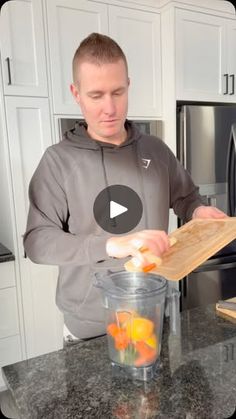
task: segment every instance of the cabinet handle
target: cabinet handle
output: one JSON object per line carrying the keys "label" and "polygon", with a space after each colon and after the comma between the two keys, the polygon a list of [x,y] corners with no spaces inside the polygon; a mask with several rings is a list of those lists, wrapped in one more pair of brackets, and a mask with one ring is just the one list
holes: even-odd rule
{"label": "cabinet handle", "polygon": [[228,74],[226,73],[225,72],[224,77],[226,77],[226,89],[224,93],[223,92],[224,95],[228,94]]}
{"label": "cabinet handle", "polygon": [[216,196],[212,195],[210,196],[206,195],[205,199],[206,198],[207,205],[215,207],[217,206]]}
{"label": "cabinet handle", "polygon": [[11,75],[10,60],[10,59],[8,56],[6,59],[7,64],[8,76],[8,85],[11,85],[12,84]]}
{"label": "cabinet handle", "polygon": [[232,87],[230,95],[232,95],[236,92],[234,91],[235,89],[235,75],[233,74],[231,74],[230,77],[232,81]]}

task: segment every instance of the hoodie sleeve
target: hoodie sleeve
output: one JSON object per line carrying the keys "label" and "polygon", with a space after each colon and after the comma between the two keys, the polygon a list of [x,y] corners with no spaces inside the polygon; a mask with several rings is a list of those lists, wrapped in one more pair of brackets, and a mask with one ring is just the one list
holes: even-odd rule
{"label": "hoodie sleeve", "polygon": [[29,197],[30,205],[26,230],[23,240],[25,250],[27,255],[33,262],[37,263],[62,266],[68,264],[83,265],[96,263],[109,258],[105,248],[107,237],[104,235],[76,235],[72,234],[67,231],[67,222],[69,214],[66,196],[63,186],[62,177],[60,171],[56,166],[49,151],[47,150],[41,160],[32,178],[29,188]]}
{"label": "hoodie sleeve", "polygon": [[169,155],[170,163],[169,161],[170,173],[170,203],[176,215],[185,222],[189,221],[192,217],[193,212],[198,206],[205,205],[202,198],[199,193],[199,188],[194,184],[192,179],[188,171],[183,167],[179,161],[174,155],[170,149],[169,151]]}

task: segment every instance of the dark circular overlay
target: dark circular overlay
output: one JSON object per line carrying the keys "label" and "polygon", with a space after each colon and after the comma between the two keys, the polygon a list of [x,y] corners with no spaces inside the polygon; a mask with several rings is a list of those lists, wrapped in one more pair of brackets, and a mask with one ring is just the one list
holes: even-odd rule
{"label": "dark circular overlay", "polygon": [[[95,200],[93,209],[95,220],[101,228],[107,232],[114,234],[122,234],[131,231],[139,222],[142,216],[143,210],[143,206],[141,200],[136,192],[127,186],[119,185],[113,185],[108,187],[107,187],[100,192]],[[114,212],[111,212],[111,208],[119,213],[119,209],[121,213],[113,217]],[[122,207],[124,207],[123,213],[122,211]]]}

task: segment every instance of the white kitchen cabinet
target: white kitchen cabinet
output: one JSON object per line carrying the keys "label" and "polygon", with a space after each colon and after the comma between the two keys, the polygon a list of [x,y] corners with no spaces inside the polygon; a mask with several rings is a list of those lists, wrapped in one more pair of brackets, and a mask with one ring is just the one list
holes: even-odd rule
{"label": "white kitchen cabinet", "polygon": [[129,117],[135,117],[146,118],[151,117],[155,118],[161,116],[162,97],[161,80],[161,56],[160,33],[160,14],[114,6],[109,6],[109,35],[116,40],[123,50],[126,55],[128,63],[130,81],[129,104]]}
{"label": "white kitchen cabinet", "polygon": [[13,335],[19,334],[18,317],[17,300],[16,289],[14,286],[9,288],[1,289],[0,292],[0,339]]}
{"label": "white kitchen cabinet", "polygon": [[107,5],[85,0],[79,2],[75,0],[51,0],[47,3],[47,13],[52,89],[54,114],[60,114],[81,115],[81,111],[71,94],[69,86],[72,81],[72,61],[74,54],[82,39],[94,31],[109,35],[119,43],[127,56],[130,78],[129,117],[156,118],[161,115],[161,103],[162,99],[161,88],[161,60],[160,37],[160,14],[121,7]]}
{"label": "white kitchen cabinet", "polygon": [[236,22],[235,20],[200,12],[176,9],[176,96],[178,100],[190,100],[235,102],[235,87],[236,61],[235,55],[236,37]]}
{"label": "white kitchen cabinet", "polygon": [[61,348],[63,343],[62,334],[62,318],[55,302],[55,292],[57,280],[57,268],[49,266],[33,264],[29,259],[24,257],[24,250],[22,241],[22,237],[25,231],[28,209],[28,185],[34,171],[46,147],[50,146],[52,142],[49,108],[48,100],[44,98],[36,98],[14,97],[5,97],[5,104],[8,132],[8,139],[13,192],[18,254],[16,256],[19,264],[20,272],[22,300],[22,305],[24,321],[27,358]]}
{"label": "white kitchen cabinet", "polygon": [[0,263],[0,289],[6,288],[13,287],[16,285],[15,280],[15,275],[14,262],[12,261],[8,261],[10,262],[4,262]]}
{"label": "white kitchen cabinet", "polygon": [[5,390],[6,388],[5,383],[2,376],[1,367],[6,366],[4,365],[9,365],[22,360],[21,345],[20,336],[18,335],[14,335],[16,336],[12,336],[2,339],[0,339],[0,391]]}
{"label": "white kitchen cabinet", "polygon": [[5,95],[42,96],[48,96],[46,66],[45,43],[41,0],[12,0],[5,3],[1,8],[0,25],[0,37],[1,59],[3,78],[3,87]]}
{"label": "white kitchen cabinet", "polygon": [[236,48],[236,19],[232,20],[228,19],[226,23],[227,29],[226,28],[227,42],[226,50],[227,52],[227,63],[228,85],[228,94],[232,97],[230,98],[234,103],[236,100],[236,52],[235,54]]}
{"label": "white kitchen cabinet", "polygon": [[176,10],[176,95],[178,100],[211,100],[216,101],[221,100],[225,90],[225,79],[223,75],[227,73],[225,44],[226,42],[225,26],[225,22],[223,18],[202,13],[194,12],[186,10]]}
{"label": "white kitchen cabinet", "polygon": [[16,292],[15,274],[14,261],[0,263],[0,340],[14,335],[19,334],[18,313],[17,297]]}
{"label": "white kitchen cabinet", "polygon": [[[22,352],[18,316],[18,310],[17,295],[15,277],[15,262],[12,261],[0,263],[0,368],[5,365],[22,360]],[[5,386],[0,370],[0,390]]]}
{"label": "white kitchen cabinet", "polygon": [[97,32],[107,34],[108,30],[107,9],[107,5],[84,0],[49,0],[46,2],[47,8],[48,30],[49,41],[50,63],[52,88],[53,104],[54,113],[59,114],[64,114],[81,115],[81,112],[70,91],[70,85],[73,81],[72,76],[72,61],[74,54],[80,43],[84,38],[92,32]]}

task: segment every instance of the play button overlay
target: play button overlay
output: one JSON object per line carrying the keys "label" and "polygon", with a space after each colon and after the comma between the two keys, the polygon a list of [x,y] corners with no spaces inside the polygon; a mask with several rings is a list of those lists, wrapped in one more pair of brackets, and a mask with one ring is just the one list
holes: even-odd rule
{"label": "play button overlay", "polygon": [[136,192],[127,186],[119,185],[112,185],[102,190],[95,200],[93,209],[95,220],[101,228],[107,232],[114,234],[124,234],[134,229],[139,222],[142,216],[143,208],[141,200]]}
{"label": "play button overlay", "polygon": [[119,215],[120,215],[125,212],[128,211],[128,208],[124,207],[124,206],[117,203],[113,201],[110,201],[110,217],[111,219],[117,217]]}

